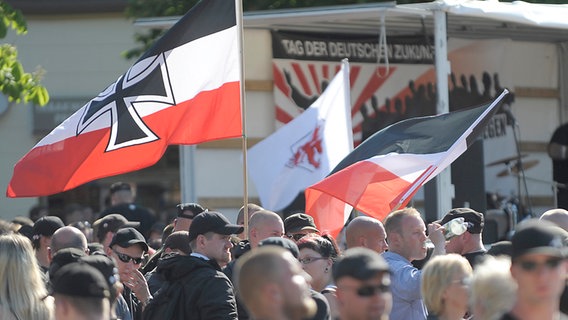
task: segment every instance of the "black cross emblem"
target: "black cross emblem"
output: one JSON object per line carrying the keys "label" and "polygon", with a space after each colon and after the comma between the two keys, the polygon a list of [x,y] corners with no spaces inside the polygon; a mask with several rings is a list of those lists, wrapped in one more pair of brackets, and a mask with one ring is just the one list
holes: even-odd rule
{"label": "black cross emblem", "polygon": [[[77,126],[76,136],[95,123],[99,126],[107,126],[106,118],[99,118],[108,112],[110,114],[111,132],[106,151],[111,151],[130,146],[142,144],[160,139],[144,122],[140,113],[143,107],[156,107],[156,104],[171,106],[175,104],[164,54],[162,54],[144,59],[133,66],[120,78],[87,104]],[[101,120],[106,121],[101,124]]]}

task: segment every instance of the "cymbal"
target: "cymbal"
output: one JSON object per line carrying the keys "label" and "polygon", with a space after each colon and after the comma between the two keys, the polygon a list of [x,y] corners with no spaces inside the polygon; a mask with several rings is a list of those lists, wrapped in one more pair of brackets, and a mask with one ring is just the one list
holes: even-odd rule
{"label": "cymbal", "polygon": [[[509,157],[494,161],[490,163],[486,164],[487,167],[502,164],[507,164],[511,162],[512,161],[519,159],[519,156],[515,156],[517,155]],[[520,157],[522,158],[528,156],[528,154],[521,154]]]}
{"label": "cymbal", "polygon": [[498,173],[497,174],[498,177],[503,177],[511,175],[515,175],[519,174],[521,168],[518,164],[522,164],[522,169],[527,170],[535,166],[539,163],[539,160],[529,160],[531,161],[521,162],[517,162],[508,169],[503,170]]}

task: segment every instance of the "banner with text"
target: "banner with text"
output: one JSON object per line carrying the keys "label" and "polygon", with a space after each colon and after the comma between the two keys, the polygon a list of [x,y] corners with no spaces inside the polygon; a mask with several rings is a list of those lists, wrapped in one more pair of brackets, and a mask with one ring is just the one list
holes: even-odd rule
{"label": "banner with text", "polygon": [[[285,124],[305,110],[323,91],[328,83],[339,70],[341,59],[348,58],[351,66],[350,78],[353,134],[354,141],[356,145],[380,129],[406,118],[436,114],[436,93],[433,38],[423,36],[407,36],[387,37],[386,50],[382,50],[377,37],[362,35],[338,35],[272,31],[274,91],[277,127]],[[448,57],[452,71],[449,81],[449,97],[451,110],[475,106],[492,100],[511,82],[503,70],[508,40],[477,40],[448,39]],[[514,155],[515,151],[510,121],[501,110],[493,118],[483,134],[485,154],[480,161],[486,164],[498,158]],[[493,171],[490,178],[486,172],[485,184],[490,186],[497,182]],[[506,102],[512,105],[514,92]],[[388,63],[384,55],[388,55]],[[497,167],[491,169],[502,170]]]}

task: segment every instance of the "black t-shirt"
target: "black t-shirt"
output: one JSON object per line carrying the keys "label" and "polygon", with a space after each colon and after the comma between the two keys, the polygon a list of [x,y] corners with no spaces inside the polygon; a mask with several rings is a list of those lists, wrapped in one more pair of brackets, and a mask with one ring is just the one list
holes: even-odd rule
{"label": "black t-shirt", "polygon": [[477,263],[478,264],[482,259],[480,258],[482,257],[487,253],[484,251],[476,251],[478,252],[474,252],[463,254],[463,257],[467,259],[470,264],[473,269]]}
{"label": "black t-shirt", "polygon": [[[553,177],[554,181],[562,183],[568,182],[568,160],[553,160]],[[555,130],[551,139],[549,143],[556,143],[564,146],[568,146],[568,123],[562,125]]]}

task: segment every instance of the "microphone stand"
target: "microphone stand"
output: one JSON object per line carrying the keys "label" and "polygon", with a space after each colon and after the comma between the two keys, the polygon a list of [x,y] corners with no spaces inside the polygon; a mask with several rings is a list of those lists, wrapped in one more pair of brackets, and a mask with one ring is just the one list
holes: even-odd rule
{"label": "microphone stand", "polygon": [[[520,199],[520,203],[523,215],[523,220],[527,215],[525,208],[522,194],[521,185],[521,180],[523,183],[523,187],[525,192],[528,210],[528,215],[534,217],[532,210],[532,206],[531,201],[529,196],[527,184],[525,176],[524,167],[521,161],[520,141],[519,140],[516,129],[520,130],[519,126],[516,120],[508,110],[507,114],[509,115],[515,143],[517,156],[517,163],[519,175],[517,175],[517,186],[519,194]],[[510,108],[510,105],[503,105],[503,108]],[[515,225],[516,223],[519,221],[515,221]]]}

